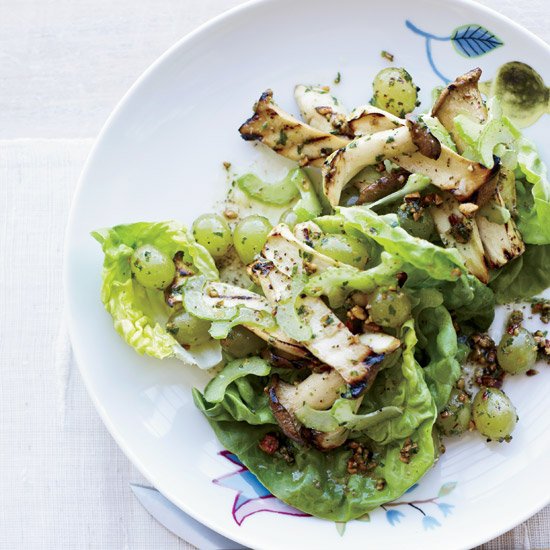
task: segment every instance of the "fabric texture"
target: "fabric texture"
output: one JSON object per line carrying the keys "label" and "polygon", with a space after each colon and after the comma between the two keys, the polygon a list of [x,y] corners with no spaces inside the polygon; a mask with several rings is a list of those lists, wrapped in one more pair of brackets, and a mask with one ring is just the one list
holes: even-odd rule
{"label": "fabric texture", "polygon": [[[4,1],[0,26],[0,51],[3,59],[0,77],[0,215],[0,525],[0,548],[12,549],[189,549],[194,547],[168,532],[151,518],[134,497],[128,483],[147,483],[111,439],[90,401],[72,357],[63,316],[62,268],[64,235],[71,198],[84,161],[105,118],[134,79],[173,42],[205,20],[236,4],[240,0],[79,0],[31,0],[24,2]],[[550,548],[550,506],[520,526],[481,547],[486,550]],[[483,0],[486,4],[524,25],[548,41],[550,5],[544,0]]]}

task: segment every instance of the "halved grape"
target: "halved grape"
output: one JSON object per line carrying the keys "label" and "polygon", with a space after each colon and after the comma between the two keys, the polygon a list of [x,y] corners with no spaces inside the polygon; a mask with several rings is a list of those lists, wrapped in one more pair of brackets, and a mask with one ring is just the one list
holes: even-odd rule
{"label": "halved grape", "polygon": [[401,291],[393,290],[378,289],[369,299],[369,310],[372,321],[381,326],[395,328],[400,326],[411,317],[411,304],[408,296]]}
{"label": "halved grape", "polygon": [[334,259],[349,265],[362,269],[368,260],[368,248],[361,241],[349,236],[341,234],[327,234],[315,242],[313,246],[319,252]]}
{"label": "halved grape", "polygon": [[203,214],[194,221],[192,228],[195,240],[201,245],[205,247],[214,258],[219,258],[224,256],[228,251],[232,244],[231,231],[227,222],[224,218],[216,214]]}
{"label": "halved grape", "polygon": [[147,288],[156,289],[164,289],[171,283],[175,275],[175,266],[171,258],[166,254],[152,245],[143,245],[136,249],[131,257],[130,262],[131,270],[136,280],[142,285]]}
{"label": "halved grape", "polygon": [[417,89],[409,73],[404,68],[390,67],[380,71],[376,76],[373,82],[373,95],[372,104],[377,107],[385,110],[397,116],[402,117],[413,111],[417,103]]}
{"label": "halved grape", "polygon": [[482,387],[475,397],[473,403],[472,411],[475,424],[478,431],[487,438],[500,441],[509,440],[511,434],[514,429],[518,419],[516,410],[512,403],[506,394],[499,389]]}
{"label": "halved grape", "polygon": [[252,215],[241,220],[234,228],[234,243],[235,249],[241,260],[245,264],[250,264],[261,251],[266,241],[268,235],[272,228],[268,219],[259,215]]}
{"label": "halved grape", "polygon": [[210,338],[209,329],[211,324],[209,321],[201,319],[185,311],[181,310],[172,314],[168,320],[166,325],[166,329],[181,345],[188,346],[198,345],[207,342]]}
{"label": "halved grape", "polygon": [[235,326],[229,333],[226,339],[221,340],[221,344],[224,350],[235,358],[241,358],[254,355],[258,355],[266,346],[265,342],[249,330],[241,326]]}
{"label": "halved grape", "polygon": [[464,391],[455,388],[451,392],[448,403],[438,416],[436,423],[437,428],[445,435],[450,436],[460,435],[468,429],[471,416],[470,398]]}
{"label": "halved grape", "polygon": [[513,374],[524,372],[533,367],[537,358],[537,346],[532,334],[522,327],[519,327],[515,329],[513,334],[505,333],[502,337],[497,349],[497,358],[500,365],[506,372]]}

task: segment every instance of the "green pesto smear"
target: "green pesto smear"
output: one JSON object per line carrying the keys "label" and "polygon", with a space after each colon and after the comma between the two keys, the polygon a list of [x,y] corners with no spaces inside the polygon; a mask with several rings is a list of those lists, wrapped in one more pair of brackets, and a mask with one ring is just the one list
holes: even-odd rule
{"label": "green pesto smear", "polygon": [[522,128],[531,126],[543,115],[550,112],[550,92],[540,74],[531,66],[518,61],[507,62],[499,68],[494,79],[480,84],[481,91],[489,97],[497,96],[504,113],[513,123]]}

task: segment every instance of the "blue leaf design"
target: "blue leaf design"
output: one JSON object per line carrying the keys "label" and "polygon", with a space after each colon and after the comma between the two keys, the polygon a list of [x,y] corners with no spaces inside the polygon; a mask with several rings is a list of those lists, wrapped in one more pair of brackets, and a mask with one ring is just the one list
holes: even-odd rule
{"label": "blue leaf design", "polygon": [[452,514],[452,510],[455,506],[447,503],[442,502],[437,504],[444,516],[445,517]]}
{"label": "blue leaf design", "polygon": [[401,519],[404,515],[403,513],[397,510],[387,510],[386,513],[386,518],[390,525],[394,526],[396,523],[400,523]]}
{"label": "blue leaf design", "polygon": [[441,526],[441,525],[437,519],[431,516],[426,516],[422,518],[422,524],[425,530],[431,530]]}
{"label": "blue leaf design", "polygon": [[417,488],[418,487],[418,483],[413,484],[409,489],[406,489],[408,490],[404,493],[407,494],[411,492]]}
{"label": "blue leaf design", "polygon": [[481,25],[470,24],[458,27],[453,32],[450,38],[456,50],[462,55],[469,58],[481,56],[503,45],[502,41],[490,31]]}

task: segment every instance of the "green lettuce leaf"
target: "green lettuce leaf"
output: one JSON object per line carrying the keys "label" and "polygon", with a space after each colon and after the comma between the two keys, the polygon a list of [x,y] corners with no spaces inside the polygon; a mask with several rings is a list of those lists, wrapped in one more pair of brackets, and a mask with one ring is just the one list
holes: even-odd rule
{"label": "green lettuce leaf", "polygon": [[515,259],[496,272],[496,277],[492,279],[489,285],[494,292],[497,303],[501,304],[516,301],[526,300],[540,293],[550,286],[550,245],[527,245],[526,250],[523,255]]}
{"label": "green lettuce leaf", "polygon": [[351,207],[349,208],[340,208],[339,212],[344,220],[344,227],[349,227],[360,231],[366,236],[380,244],[385,250],[416,268],[425,272],[427,276],[433,279],[445,281],[456,281],[462,274],[467,272],[462,260],[456,249],[446,249],[419,238],[413,237],[398,225],[397,217],[393,214],[379,216],[370,209],[363,207]]}
{"label": "green lettuce leaf", "polygon": [[214,262],[206,250],[194,241],[184,226],[175,222],[151,223],[141,222],[94,231],[92,235],[101,245],[104,253],[103,276],[101,291],[101,297],[106,309],[112,316],[115,329],[129,345],[141,354],[146,354],[161,359],[171,357],[175,357],[189,364],[207,368],[214,366],[221,361],[221,349],[218,343],[214,341],[186,350],[165,330],[164,324],[172,310],[165,304],[163,292],[147,290],[133,279],[130,267],[130,258],[136,248],[144,244],[151,244],[172,257],[179,251],[183,252],[185,261],[193,265],[196,270],[213,279],[217,278],[217,271]]}
{"label": "green lettuce leaf", "polygon": [[267,395],[262,391],[266,380],[253,376],[247,376],[235,379],[225,390],[221,401],[213,403],[208,401],[200,391],[195,388],[193,390],[193,396],[195,404],[203,413],[213,425],[218,422],[229,423],[235,422],[241,429],[246,430],[249,426],[272,425],[277,425],[269,405]]}
{"label": "green lettuce leaf", "polygon": [[[518,184],[518,210],[519,216],[518,225],[524,241],[531,244],[550,244],[550,182],[548,181],[547,170],[534,144],[523,136],[519,141],[518,158],[518,167],[528,183],[523,187]],[[526,200],[526,192],[529,192],[530,186],[530,193],[529,200]]]}
{"label": "green lettuce leaf", "polygon": [[429,362],[424,368],[424,373],[428,387],[434,400],[438,413],[442,410],[448,402],[451,391],[461,374],[461,366],[457,359],[459,351],[457,337],[450,314],[444,306],[423,308],[417,315],[417,322],[418,332],[422,334],[426,343],[425,350],[429,358]]}
{"label": "green lettuce leaf", "polygon": [[413,320],[409,320],[402,326],[400,338],[402,342],[403,350],[401,361],[392,367],[382,370],[378,375],[372,387],[366,395],[360,410],[362,414],[369,413],[387,407],[398,407],[403,411],[402,415],[380,423],[365,429],[365,433],[376,442],[383,445],[409,437],[424,421],[435,421],[436,411],[432,396],[424,378],[424,373],[422,368],[415,359],[415,348],[417,341]]}
{"label": "green lettuce leaf", "polygon": [[[254,425],[250,423],[231,421],[220,413],[217,418],[209,414],[210,409],[206,408],[207,417],[222,446],[236,455],[269,491],[279,499],[307,513],[330,520],[343,522],[360,517],[379,506],[400,496],[423,476],[433,464],[436,452],[432,435],[432,420],[423,423],[411,436],[412,442],[417,444],[419,450],[412,455],[409,464],[400,460],[400,452],[404,441],[399,441],[384,447],[373,447],[374,455],[378,465],[370,476],[357,474],[350,475],[347,470],[347,462],[351,455],[351,451],[343,447],[327,452],[321,452],[312,448],[305,448],[289,443],[289,447],[294,459],[289,463],[280,454],[268,455],[259,448],[259,442],[268,433],[279,433],[278,427],[271,425]],[[204,411],[204,403],[198,391],[193,393],[200,409]],[[377,479],[384,479],[386,483],[382,490],[375,489]]]}
{"label": "green lettuce leaf", "polygon": [[[345,446],[326,452],[300,446],[284,439],[294,460],[288,461],[288,454],[276,453],[269,456],[258,447],[265,434],[275,433],[282,437],[280,430],[270,410],[267,397],[262,390],[268,378],[249,373],[243,377],[226,376],[212,392],[216,402],[209,401],[204,394],[195,389],[193,393],[196,405],[206,416],[223,447],[236,455],[271,493],[288,504],[313,515],[335,521],[347,521],[361,516],[382,504],[397,498],[421,478],[433,464],[436,454],[432,429],[436,414],[434,403],[423,379],[422,370],[414,359],[415,335],[411,320],[403,330],[402,338],[405,344],[404,357],[400,364],[389,367],[380,373],[379,378],[384,375],[383,388],[371,389],[366,397],[376,394],[376,404],[372,403],[372,409],[355,414],[354,402],[342,399],[337,417],[355,428],[356,437],[371,449],[376,466],[370,475],[350,474],[346,466],[352,452]],[[405,440],[418,446],[408,463],[401,461],[401,453]],[[331,418],[326,425],[325,411],[314,411],[325,416],[313,419],[322,427],[338,427]],[[376,443],[364,434],[378,436],[379,441],[387,444]],[[375,488],[379,479],[386,480],[383,488]],[[261,367],[255,374],[266,372]]]}

